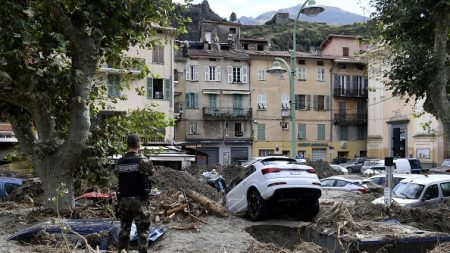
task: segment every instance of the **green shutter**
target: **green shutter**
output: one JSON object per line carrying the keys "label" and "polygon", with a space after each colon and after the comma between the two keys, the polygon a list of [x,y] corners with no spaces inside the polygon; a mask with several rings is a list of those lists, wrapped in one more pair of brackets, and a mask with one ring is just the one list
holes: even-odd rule
{"label": "green shutter", "polygon": [[114,90],[113,92],[114,86],[113,88],[114,84],[114,76],[112,75],[108,75],[108,96],[112,97],[113,95],[114,97]]}
{"label": "green shutter", "polygon": [[152,99],[153,97],[153,79],[149,77],[147,77],[147,98]]}
{"label": "green shutter", "polygon": [[194,108],[198,108],[198,93],[193,93],[194,97],[193,106]]}
{"label": "green shutter", "polygon": [[120,75],[108,75],[108,96],[113,97],[115,97],[120,96],[120,86],[121,80]]}
{"label": "green shutter", "polygon": [[306,140],[306,124],[298,124],[298,139],[302,140]]}
{"label": "green shutter", "polygon": [[264,141],[265,139],[265,124],[258,124],[257,139],[259,141]]}
{"label": "green shutter", "polygon": [[323,124],[318,124],[317,127],[317,140],[325,140],[325,125]]}
{"label": "green shutter", "polygon": [[185,106],[186,108],[190,108],[190,95],[189,97],[190,93],[185,93]]}
{"label": "green shutter", "polygon": [[172,90],[171,79],[164,79],[165,85],[164,99],[171,101],[172,99]]}
{"label": "green shutter", "polygon": [[217,95],[215,94],[209,94],[209,106],[211,109],[215,109],[217,106]]}

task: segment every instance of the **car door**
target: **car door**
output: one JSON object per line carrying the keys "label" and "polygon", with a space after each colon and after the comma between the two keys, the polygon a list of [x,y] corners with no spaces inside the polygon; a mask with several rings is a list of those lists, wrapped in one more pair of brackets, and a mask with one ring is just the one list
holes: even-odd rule
{"label": "car door", "polygon": [[441,198],[439,192],[439,188],[437,184],[432,184],[427,187],[422,197],[423,204],[420,206],[434,207],[441,203]]}
{"label": "car door", "polygon": [[239,175],[239,182],[227,193],[226,198],[226,205],[229,210],[233,213],[239,213],[245,211],[247,207],[247,193],[249,177],[255,170],[254,164],[243,169]]}
{"label": "car door", "polygon": [[445,183],[441,183],[440,186],[442,194],[442,202],[450,202],[450,182],[443,182]]}

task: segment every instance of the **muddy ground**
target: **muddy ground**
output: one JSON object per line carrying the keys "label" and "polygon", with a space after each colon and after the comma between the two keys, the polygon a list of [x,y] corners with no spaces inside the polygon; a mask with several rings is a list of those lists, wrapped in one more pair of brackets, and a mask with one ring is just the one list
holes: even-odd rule
{"label": "muddy ground", "polygon": [[[413,226],[423,230],[450,233],[450,206],[447,205],[435,210],[419,209],[406,209],[396,206],[388,210],[383,207],[369,203],[380,194],[366,194],[325,191],[321,200],[321,210],[317,218],[311,223],[301,222],[295,217],[278,214],[268,220],[260,222],[251,222],[244,218],[232,216],[224,218],[215,216],[191,202],[188,207],[198,219],[194,219],[187,213],[178,213],[166,223],[159,223],[159,226],[167,229],[167,233],[150,246],[150,252],[246,252],[254,253],[279,252],[308,252],[312,253],[327,252],[315,244],[305,241],[299,232],[299,228],[309,227],[318,231],[326,231],[330,233],[337,233],[341,236],[348,235],[352,236],[364,234],[386,232],[384,228],[377,229],[377,222],[389,219],[396,219],[402,224]],[[46,213],[38,207],[36,203],[26,202],[22,204],[0,201],[0,252],[89,252],[85,249],[74,249],[72,245],[66,246],[62,240],[57,240],[53,238],[45,238],[38,244],[30,244],[8,241],[7,238],[16,232],[38,222],[54,219],[55,215]],[[203,171],[211,171],[212,167],[196,167],[182,172],[163,167],[158,167],[153,178],[153,185],[163,192],[158,203],[152,202],[154,214],[158,213],[162,207],[169,208],[170,204],[180,198],[180,194],[173,197],[174,193],[188,189],[196,191],[215,200],[220,200],[222,195],[202,181],[200,176]],[[88,218],[112,218],[111,207],[101,210],[87,208],[75,217]],[[216,165],[215,169],[225,177],[226,181],[239,173],[240,168],[231,166],[223,168]],[[439,245],[432,253],[450,252],[450,243]],[[335,173],[327,171],[325,165],[314,165],[322,176],[328,176]],[[401,233],[391,226],[392,236],[397,236]],[[115,252],[115,247],[111,246],[108,252]]]}

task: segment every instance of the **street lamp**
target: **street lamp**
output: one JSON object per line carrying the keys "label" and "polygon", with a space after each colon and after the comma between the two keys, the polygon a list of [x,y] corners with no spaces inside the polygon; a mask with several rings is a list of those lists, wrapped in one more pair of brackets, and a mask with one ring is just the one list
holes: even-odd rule
{"label": "street lamp", "polygon": [[[283,58],[275,58],[273,65],[267,72],[274,75],[277,75],[289,72],[290,92],[290,110],[292,138],[291,141],[291,155],[294,159],[297,155],[296,136],[296,123],[295,100],[295,88],[294,84],[296,68],[296,40],[297,22],[301,13],[307,16],[315,16],[324,11],[324,8],[316,6],[315,0],[306,0],[300,9],[294,22],[293,36],[292,38],[293,40],[292,49],[290,53],[290,66]],[[287,70],[281,67],[280,62],[281,62],[286,66]]]}

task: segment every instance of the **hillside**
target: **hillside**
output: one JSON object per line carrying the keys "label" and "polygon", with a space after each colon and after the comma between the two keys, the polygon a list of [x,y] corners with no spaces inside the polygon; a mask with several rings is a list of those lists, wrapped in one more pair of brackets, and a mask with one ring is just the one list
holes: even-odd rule
{"label": "hillside", "polygon": [[[371,28],[370,30],[371,23],[358,23],[350,25],[330,25],[321,23],[299,22],[297,32],[297,50],[302,51],[309,51],[310,46],[318,47],[329,34],[350,35],[360,36],[366,38],[371,38]],[[293,20],[285,25],[277,25],[270,21],[263,25],[247,25],[241,27],[241,36],[247,38],[252,37],[265,38],[269,38],[272,46],[270,50],[287,50],[292,47],[292,38]]]}
{"label": "hillside", "polygon": [[[363,16],[346,11],[336,7],[326,6],[322,6],[326,10],[319,15],[315,17],[309,17],[302,15],[301,18],[302,21],[315,22],[320,22],[330,24],[340,25],[344,25],[356,23],[367,22],[370,18]],[[244,16],[238,19],[242,24],[249,25],[254,25],[263,24],[272,18],[274,14],[280,12],[289,13],[290,18],[295,19],[301,6],[302,5],[297,5],[292,7],[276,10],[272,10],[264,13],[260,15],[255,18]]]}

